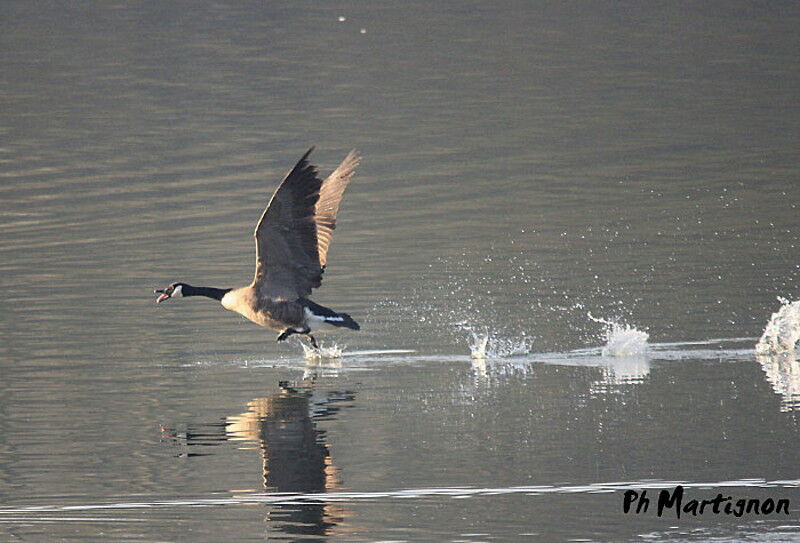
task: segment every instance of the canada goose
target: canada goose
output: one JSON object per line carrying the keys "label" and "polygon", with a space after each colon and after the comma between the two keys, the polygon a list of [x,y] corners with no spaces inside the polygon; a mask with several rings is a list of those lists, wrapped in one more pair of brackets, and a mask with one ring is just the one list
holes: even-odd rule
{"label": "canada goose", "polygon": [[271,198],[255,229],[256,251],[256,267],[254,279],[250,285],[234,289],[192,286],[179,281],[154,292],[158,294],[157,303],[176,297],[203,296],[218,300],[226,309],[237,312],[256,324],[279,331],[277,341],[284,341],[293,334],[306,334],[314,348],[319,348],[311,332],[325,325],[359,330],[361,326],[345,313],[339,313],[308,300],[311,290],[320,286],[342,196],[360,160],[355,151],[351,151],[335,171],[322,182],[315,167],[308,162],[311,147],[282,181]]}

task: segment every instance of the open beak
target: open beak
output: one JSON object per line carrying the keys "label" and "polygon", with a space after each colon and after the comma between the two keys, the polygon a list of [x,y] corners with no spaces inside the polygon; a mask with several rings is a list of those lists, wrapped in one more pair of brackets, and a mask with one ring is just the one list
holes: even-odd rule
{"label": "open beak", "polygon": [[157,298],[156,303],[160,303],[170,298],[170,294],[166,294],[164,290],[154,290],[155,295],[156,294],[160,294],[161,295]]}

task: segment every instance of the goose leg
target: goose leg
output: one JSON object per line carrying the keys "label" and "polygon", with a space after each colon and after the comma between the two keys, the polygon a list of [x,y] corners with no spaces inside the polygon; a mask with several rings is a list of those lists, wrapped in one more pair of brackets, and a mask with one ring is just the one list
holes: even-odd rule
{"label": "goose leg", "polygon": [[319,350],[319,347],[314,337],[314,336],[309,333],[305,334],[307,335],[313,348]]}
{"label": "goose leg", "polygon": [[278,336],[276,341],[279,342],[285,341],[288,338],[293,334],[297,333],[294,329],[290,328],[288,328],[285,330]]}

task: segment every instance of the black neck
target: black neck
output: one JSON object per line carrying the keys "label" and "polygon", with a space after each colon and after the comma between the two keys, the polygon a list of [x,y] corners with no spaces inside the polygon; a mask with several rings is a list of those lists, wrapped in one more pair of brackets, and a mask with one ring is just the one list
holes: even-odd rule
{"label": "black neck", "polygon": [[193,296],[205,296],[217,300],[221,300],[224,295],[232,289],[223,289],[211,287],[195,287],[190,285],[186,285],[182,288],[181,292],[184,297]]}

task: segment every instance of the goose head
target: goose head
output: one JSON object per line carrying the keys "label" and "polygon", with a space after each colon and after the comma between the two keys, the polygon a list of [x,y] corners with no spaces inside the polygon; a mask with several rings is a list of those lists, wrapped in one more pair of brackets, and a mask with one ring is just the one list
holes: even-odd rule
{"label": "goose head", "polygon": [[155,303],[160,303],[173,297],[184,297],[183,288],[190,286],[186,284],[178,282],[179,283],[173,283],[162,289],[153,290],[155,294],[160,294]]}

